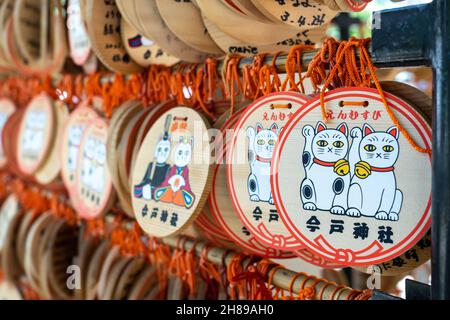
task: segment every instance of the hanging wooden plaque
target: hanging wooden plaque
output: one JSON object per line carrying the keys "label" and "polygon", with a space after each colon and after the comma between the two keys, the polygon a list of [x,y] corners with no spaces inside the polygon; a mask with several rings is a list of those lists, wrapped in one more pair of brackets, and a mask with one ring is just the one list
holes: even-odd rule
{"label": "hanging wooden plaque", "polygon": [[221,30],[235,38],[245,43],[257,45],[270,45],[293,37],[298,31],[289,26],[282,24],[277,24],[270,21],[263,22],[255,19],[247,18],[237,13],[230,9],[221,2],[221,0],[196,0],[203,14]]}
{"label": "hanging wooden plaque", "polygon": [[87,28],[91,44],[98,57],[107,68],[115,72],[123,74],[128,74],[141,71],[142,67],[132,60],[126,51],[122,41],[120,28],[121,24],[121,15],[114,0],[103,0],[101,1],[86,1],[86,17]]}
{"label": "hanging wooden plaque", "polygon": [[121,28],[123,43],[126,50],[133,60],[143,67],[147,67],[153,64],[157,64],[171,66],[179,62],[179,59],[171,56],[157,45],[153,40],[147,38],[141,34],[123,19]]}
{"label": "hanging wooden plaque", "polygon": [[278,250],[274,249],[262,244],[245,226],[241,221],[231,202],[231,196],[227,186],[226,165],[225,160],[227,159],[226,155],[229,148],[229,142],[231,139],[234,127],[245,111],[245,107],[235,113],[225,123],[221,129],[223,136],[222,142],[224,147],[219,149],[216,156],[217,162],[213,172],[213,179],[211,193],[209,197],[209,205],[211,213],[215,221],[220,227],[229,239],[230,239],[241,248],[250,253],[269,258],[292,258],[294,255],[290,252]]}
{"label": "hanging wooden plaque", "polygon": [[76,196],[74,200],[77,202],[76,208],[78,208],[80,216],[87,219],[97,218],[105,213],[111,207],[114,196],[114,192],[109,171],[106,162],[107,151],[106,147],[108,130],[108,125],[106,121],[100,118],[96,118],[84,132],[78,155],[78,165],[76,171],[76,181],[75,179]]}
{"label": "hanging wooden plaque", "polygon": [[[4,98],[0,99],[0,137],[3,133],[3,129],[7,121],[12,114],[16,111],[16,107],[12,101],[8,99]],[[0,169],[4,168],[6,164],[7,160],[5,156],[3,145],[3,144],[0,140]]]}
{"label": "hanging wooden plaque", "polygon": [[193,221],[201,211],[206,201],[210,186],[211,147],[209,143],[208,125],[200,114],[190,108],[184,107],[175,107],[160,117],[149,130],[139,152],[133,173],[133,207],[137,220],[145,232],[155,237],[166,237],[180,232]]}
{"label": "hanging wooden plaque", "polygon": [[290,117],[307,102],[307,98],[303,95],[295,93],[284,92],[275,93],[257,100],[248,107],[236,125],[230,143],[230,148],[227,154],[227,178],[229,191],[233,205],[242,222],[248,230],[252,234],[263,244],[274,249],[292,251],[301,249],[302,245],[283,224],[275,206],[274,199],[270,184],[270,172],[272,157],[279,136]]}
{"label": "hanging wooden plaque", "polygon": [[55,124],[55,118],[53,102],[48,96],[42,94],[37,96],[29,103],[21,123],[19,131],[19,138],[17,148],[17,156],[19,168],[23,173],[31,175],[35,173],[40,167],[47,156],[51,147],[51,143],[53,136]]}
{"label": "hanging wooden plaque", "polygon": [[160,15],[156,4],[156,0],[133,0],[138,16],[138,20],[144,32],[143,35],[149,39],[151,39],[157,43],[161,48],[172,56],[180,59],[184,61],[196,63],[202,62],[206,59],[207,55],[189,46],[182,41],[173,33],[169,29]]}
{"label": "hanging wooden plaque", "polygon": [[[323,123],[319,97],[310,102],[293,116],[282,132],[273,161],[271,183],[277,208],[287,228],[312,252],[332,262],[354,266],[360,266],[385,262],[405,252],[420,240],[430,227],[431,188],[431,156],[415,150],[390,118],[376,89],[344,88],[326,93],[325,101],[327,124]],[[428,149],[431,145],[431,130],[427,122],[414,106],[391,94],[386,93],[388,104],[403,127],[418,144]]]}
{"label": "hanging wooden plaque", "polygon": [[181,40],[190,46],[202,52],[205,52],[209,54],[223,55],[223,51],[215,44],[208,33],[202,20],[200,11],[191,1],[176,1],[156,0],[158,10],[169,29]]}
{"label": "hanging wooden plaque", "polygon": [[66,187],[72,196],[75,196],[75,189],[76,175],[78,164],[78,157],[83,135],[87,127],[98,117],[96,112],[91,107],[80,105],[71,113],[66,123],[62,134],[61,149],[61,174]]}
{"label": "hanging wooden plaque", "polygon": [[64,126],[68,118],[69,114],[67,106],[59,101],[55,102],[54,111],[56,116],[55,119],[55,129],[53,133],[52,132],[53,139],[51,143],[51,148],[48,155],[40,169],[34,175],[36,179],[40,184],[44,185],[48,185],[53,182],[57,180],[59,181],[61,168],[61,158],[60,160],[61,148],[60,150],[63,134]]}
{"label": "hanging wooden plaque", "polygon": [[75,64],[80,66],[84,65],[89,58],[91,54],[91,46],[81,11],[80,0],[69,0],[67,8],[67,23],[68,37],[70,48],[70,55]]}
{"label": "hanging wooden plaque", "polygon": [[250,0],[259,10],[265,14],[265,16],[275,22],[284,23],[299,30],[310,29],[323,26],[329,23],[334,18],[337,13],[325,5],[312,0],[303,1],[301,4],[294,1],[278,1],[256,0]]}
{"label": "hanging wooden plaque", "polygon": [[208,32],[216,43],[224,52],[232,54],[239,54],[245,56],[252,57],[255,55],[262,53],[270,53],[274,54],[281,51],[288,51],[292,46],[304,44],[313,45],[311,44],[319,43],[324,37],[327,26],[303,31],[295,34],[290,38],[272,44],[264,45],[258,45],[244,42],[227,34],[220,29],[203,14],[203,19]]}

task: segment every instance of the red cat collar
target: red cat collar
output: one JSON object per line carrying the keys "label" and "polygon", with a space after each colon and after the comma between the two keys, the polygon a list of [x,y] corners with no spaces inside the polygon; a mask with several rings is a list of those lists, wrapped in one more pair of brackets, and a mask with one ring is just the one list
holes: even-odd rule
{"label": "red cat collar", "polygon": [[256,156],[256,160],[263,163],[271,163],[271,159],[267,158],[263,158],[259,156]]}
{"label": "red cat collar", "polygon": [[336,163],[337,162],[330,162],[322,161],[316,158],[314,158],[313,162],[319,165],[326,167],[334,167]]}

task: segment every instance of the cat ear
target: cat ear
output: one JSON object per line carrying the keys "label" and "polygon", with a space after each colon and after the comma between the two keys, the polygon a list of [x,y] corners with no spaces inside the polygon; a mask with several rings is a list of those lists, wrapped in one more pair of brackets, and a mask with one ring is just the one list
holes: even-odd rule
{"label": "cat ear", "polygon": [[256,125],[256,132],[259,133],[263,130],[263,126],[259,123]]}
{"label": "cat ear", "polygon": [[319,121],[316,127],[316,134],[327,129],[326,125],[323,122]]}
{"label": "cat ear", "polygon": [[389,128],[387,131],[387,133],[391,135],[397,140],[398,140],[399,136],[399,132],[398,128],[394,126],[394,127]]}
{"label": "cat ear", "polygon": [[340,124],[337,128],[337,130],[341,132],[346,136],[348,136],[348,127],[346,123],[344,123]]}
{"label": "cat ear", "polygon": [[275,122],[271,127],[270,130],[276,134],[278,134],[278,126]]}
{"label": "cat ear", "polygon": [[366,124],[364,124],[363,129],[363,133],[364,137],[375,132],[375,131],[370,125]]}

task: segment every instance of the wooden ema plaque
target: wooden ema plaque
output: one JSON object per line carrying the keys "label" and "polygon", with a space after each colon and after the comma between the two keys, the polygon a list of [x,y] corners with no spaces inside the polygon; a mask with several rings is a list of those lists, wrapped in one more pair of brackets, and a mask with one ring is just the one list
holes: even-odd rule
{"label": "wooden ema plaque", "polygon": [[252,3],[272,21],[279,23],[283,23],[300,30],[316,28],[326,25],[335,17],[337,13],[324,4],[321,4],[313,0],[309,0],[300,2],[292,1],[278,1],[256,0],[251,0]]}
{"label": "wooden ema plaque", "polygon": [[98,57],[107,68],[117,73],[128,74],[142,71],[142,67],[132,60],[126,51],[122,42],[121,32],[120,28],[121,24],[121,15],[114,0],[102,0],[100,1],[86,1],[85,8],[87,28],[89,36],[92,46]]}
{"label": "wooden ema plaque", "polygon": [[190,1],[156,0],[158,10],[169,29],[180,39],[188,45],[202,52],[215,55],[223,55],[223,51],[219,48],[211,38],[206,29],[202,19],[200,10]]}
{"label": "wooden ema plaque", "polygon": [[[8,99],[3,98],[1,99],[0,100],[0,135],[1,137],[3,133],[3,129],[10,116],[16,111],[16,107],[12,101]],[[5,156],[4,149],[2,141],[0,141],[0,169],[4,168],[7,162],[7,160]]]}
{"label": "wooden ema plaque", "polygon": [[76,194],[75,200],[77,204],[75,206],[78,210],[81,217],[87,219],[97,218],[105,213],[111,206],[114,195],[110,174],[106,162],[107,151],[106,147],[108,130],[108,125],[105,120],[97,117],[84,132],[78,154],[78,163],[76,171],[76,178],[75,182]]}
{"label": "wooden ema plaque", "polygon": [[288,230],[282,222],[274,204],[274,200],[270,184],[270,171],[272,156],[280,134],[283,130],[289,118],[307,102],[307,98],[301,94],[286,92],[275,93],[257,100],[248,107],[236,125],[230,143],[230,148],[227,154],[227,178],[229,191],[233,205],[242,222],[248,230],[252,234],[263,244],[274,249],[292,251],[301,249],[302,245]]}
{"label": "wooden ema plaque", "polygon": [[210,195],[208,199],[209,203],[209,210],[220,230],[223,233],[237,245],[241,248],[250,253],[269,258],[291,258],[295,255],[290,252],[274,249],[262,244],[245,226],[241,221],[231,202],[231,196],[227,185],[226,166],[225,161],[227,151],[229,147],[229,142],[232,137],[233,129],[247,108],[242,108],[233,114],[223,125],[221,129],[223,147],[216,151],[216,155],[217,163],[213,170],[212,186]]}
{"label": "wooden ema plaque", "polygon": [[87,127],[98,117],[96,112],[91,107],[80,105],[70,115],[62,134],[61,149],[61,174],[65,185],[71,195],[74,195],[75,189],[76,175],[78,164],[78,156],[83,135]]}
{"label": "wooden ema plaque", "polygon": [[141,25],[144,36],[154,41],[165,51],[173,56],[188,62],[199,63],[204,61],[207,57],[206,53],[197,50],[189,46],[179,39],[167,26],[160,14],[157,7],[156,0],[130,0],[130,2],[134,2],[139,24]]}
{"label": "wooden ema plaque", "polygon": [[288,51],[293,46],[303,44],[314,44],[320,42],[324,36],[327,26],[322,27],[309,30],[305,30],[297,33],[290,38],[272,44],[264,45],[258,45],[251,43],[242,41],[224,32],[219,28],[205,16],[203,14],[203,19],[206,27],[209,33],[218,46],[225,52],[232,54],[239,54],[245,56],[252,57],[255,55],[262,53],[272,53],[274,54],[281,51]]}
{"label": "wooden ema plaque", "polygon": [[221,30],[234,38],[238,39],[244,43],[259,45],[270,45],[293,37],[298,31],[291,27],[284,24],[277,24],[270,21],[263,21],[244,16],[232,10],[223,4],[221,0],[197,0],[197,3],[201,10],[203,15],[205,16]]}
{"label": "wooden ema plaque", "polygon": [[122,30],[122,39],[126,50],[133,60],[143,67],[147,67],[153,64],[157,64],[171,66],[179,62],[179,59],[171,56],[163,50],[152,40],[147,38],[141,34],[131,25],[127,23],[125,19],[122,19],[121,32]]}
{"label": "wooden ema plaque", "polygon": [[89,58],[91,54],[91,46],[90,42],[85,25],[81,10],[80,0],[69,0],[67,8],[67,23],[68,37],[70,49],[70,55],[72,59],[76,65],[80,66],[84,65]]}
{"label": "wooden ema plaque", "polygon": [[0,209],[0,253],[3,253],[4,246],[7,240],[8,230],[11,224],[20,212],[19,203],[17,198],[13,194],[4,201]]}
{"label": "wooden ema plaque", "polygon": [[158,237],[166,237],[180,232],[192,222],[201,211],[205,203],[209,192],[211,171],[211,148],[209,140],[208,125],[199,113],[190,108],[184,107],[175,107],[161,116],[154,124],[148,132],[143,142],[137,158],[133,174],[133,207],[137,221],[147,234]]}
{"label": "wooden ema plaque", "polygon": [[[386,111],[378,92],[374,89],[344,88],[331,91],[325,97],[327,124],[323,124],[319,98],[309,102],[293,116],[282,132],[273,160],[271,184],[277,209],[285,225],[310,251],[332,262],[353,266],[360,266],[385,262],[405,252],[422,238],[430,227],[431,187],[431,157],[412,148],[398,127],[393,124]],[[431,131],[427,122],[412,105],[393,95],[386,93],[389,106],[401,124],[418,144],[426,148],[431,147]]]}
{"label": "wooden ema plaque", "polygon": [[55,120],[55,128],[53,134],[52,132],[53,137],[50,150],[43,164],[34,175],[37,181],[42,185],[49,185],[53,182],[60,181],[60,174],[62,165],[60,157],[61,151],[61,146],[63,134],[64,126],[69,116],[68,107],[64,103],[60,101],[56,101],[54,104]]}
{"label": "wooden ema plaque", "polygon": [[29,104],[26,110],[19,129],[19,136],[17,148],[17,154],[18,164],[21,171],[26,174],[33,175],[43,163],[50,150],[55,124],[55,115],[52,101],[48,96],[41,94],[33,99]]}

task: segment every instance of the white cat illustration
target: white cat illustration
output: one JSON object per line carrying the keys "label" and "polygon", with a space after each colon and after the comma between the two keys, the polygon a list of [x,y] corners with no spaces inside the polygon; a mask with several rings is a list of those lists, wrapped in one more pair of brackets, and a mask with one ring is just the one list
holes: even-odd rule
{"label": "white cat illustration", "polygon": [[354,128],[351,133],[353,140],[349,155],[349,159],[352,178],[348,198],[348,209],[346,213],[348,216],[357,217],[363,216],[374,217],[379,220],[385,220],[398,221],[403,199],[403,193],[398,189],[394,170],[394,166],[399,156],[399,131],[397,127],[392,127],[385,132],[376,132],[370,125],[365,124],[362,130],[359,128]]}
{"label": "white cat illustration", "polygon": [[275,123],[268,129],[264,129],[262,125],[258,123],[256,129],[250,126],[247,130],[247,136],[249,140],[249,152],[248,156],[251,169],[251,172],[248,179],[248,189],[251,201],[258,202],[267,202],[274,205],[270,184],[270,170],[272,157],[276,143],[278,139],[279,131],[278,125]]}
{"label": "white cat illustration", "polygon": [[307,125],[303,128],[302,133],[305,138],[305,144],[303,156],[303,162],[306,176],[302,183],[300,192],[304,210],[314,211],[318,210],[325,211],[329,211],[334,214],[344,215],[347,209],[347,196],[350,183],[349,167],[346,158],[349,149],[348,136],[348,127],[344,122],[335,129],[328,129],[324,123],[319,122],[314,130],[313,126]]}
{"label": "white cat illustration", "polygon": [[79,147],[81,143],[82,133],[83,135],[83,130],[82,126],[74,125],[69,128],[68,137],[68,166],[70,170],[76,170],[76,166],[78,159],[78,155]]}

